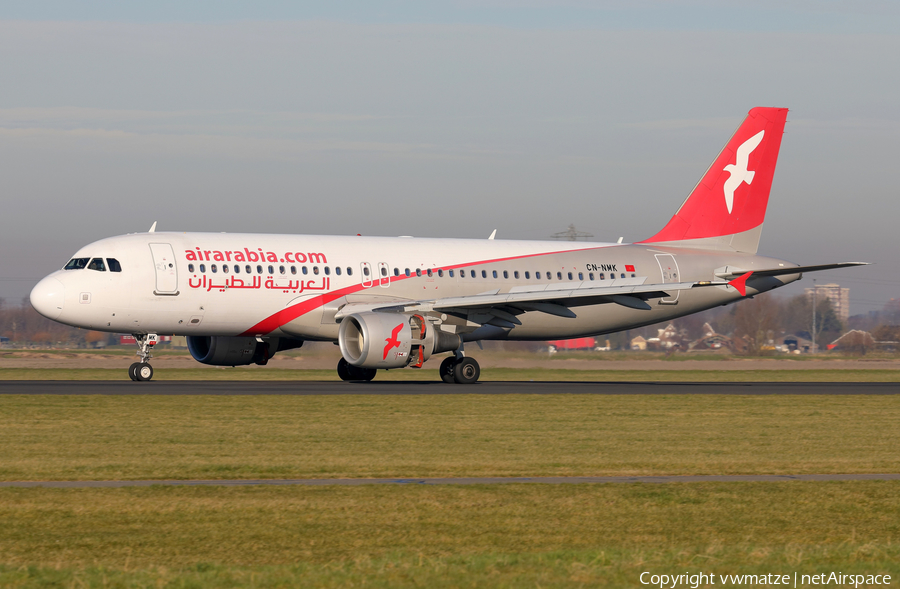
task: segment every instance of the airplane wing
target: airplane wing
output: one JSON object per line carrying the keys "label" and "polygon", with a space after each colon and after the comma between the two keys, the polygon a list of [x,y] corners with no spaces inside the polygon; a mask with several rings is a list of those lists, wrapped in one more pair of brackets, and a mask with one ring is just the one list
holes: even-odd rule
{"label": "airplane wing", "polygon": [[337,321],[353,313],[370,311],[427,313],[432,312],[465,313],[469,321],[511,328],[522,323],[515,316],[528,311],[536,311],[567,318],[577,318],[572,308],[588,305],[611,303],[633,309],[650,310],[649,300],[669,297],[678,291],[711,286],[732,286],[745,296],[746,280],[752,277],[770,277],[849,267],[868,264],[863,262],[846,262],[825,265],[785,267],[756,270],[728,267],[716,272],[716,276],[725,280],[645,284],[646,277],[612,280],[608,285],[598,286],[596,282],[562,283],[515,287],[501,294],[498,290],[474,295],[426,300],[367,302],[355,302],[342,306],[334,316]]}
{"label": "airplane wing", "polygon": [[460,312],[469,314],[469,320],[473,320],[472,314],[483,315],[486,320],[474,322],[498,324],[505,327],[512,327],[521,323],[515,316],[530,310],[563,317],[576,318],[576,314],[569,308],[595,304],[612,303],[635,309],[651,310],[647,300],[671,296],[673,292],[692,288],[699,283],[694,282],[655,284],[644,284],[646,278],[613,280],[609,286],[598,286],[594,283],[554,283],[541,285],[515,287],[504,293],[493,291],[475,295],[415,301],[404,303],[351,303],[340,308],[334,317],[337,321],[352,313],[368,311],[399,312],[443,312],[447,313]]}

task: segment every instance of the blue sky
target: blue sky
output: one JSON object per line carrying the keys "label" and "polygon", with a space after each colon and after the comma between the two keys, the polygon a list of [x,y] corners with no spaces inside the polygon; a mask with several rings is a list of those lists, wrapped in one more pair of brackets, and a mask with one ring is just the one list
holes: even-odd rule
{"label": "blue sky", "polygon": [[0,192],[11,214],[0,216],[0,248],[23,253],[0,261],[0,297],[17,299],[83,244],[110,235],[146,230],[154,220],[167,230],[400,235],[414,222],[420,236],[481,237],[498,228],[498,238],[545,238],[573,223],[602,241],[634,241],[651,235],[666,222],[752,106],[785,106],[791,108],[760,252],[807,264],[854,260],[875,261],[878,266],[824,275],[850,287],[853,313],[877,309],[900,288],[895,219],[900,210],[893,172],[900,142],[900,2],[778,2],[567,2],[498,0],[494,2],[154,2],[0,2]]}

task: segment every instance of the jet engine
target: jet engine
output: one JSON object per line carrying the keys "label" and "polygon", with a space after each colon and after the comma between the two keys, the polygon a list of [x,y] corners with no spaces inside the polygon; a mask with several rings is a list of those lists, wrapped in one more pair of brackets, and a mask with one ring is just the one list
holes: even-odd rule
{"label": "jet engine", "polygon": [[357,367],[383,369],[399,368],[407,366],[420,367],[433,354],[455,350],[460,346],[460,335],[446,333],[436,328],[421,315],[413,314],[378,312],[362,312],[349,315],[342,320],[339,330],[339,345],[343,358],[350,364]]}
{"label": "jet engine", "polygon": [[252,364],[265,365],[276,352],[296,348],[302,346],[303,341],[278,338],[266,338],[261,342],[252,337],[196,336],[187,336],[187,342],[188,350],[194,359],[205,364],[217,366],[240,366]]}

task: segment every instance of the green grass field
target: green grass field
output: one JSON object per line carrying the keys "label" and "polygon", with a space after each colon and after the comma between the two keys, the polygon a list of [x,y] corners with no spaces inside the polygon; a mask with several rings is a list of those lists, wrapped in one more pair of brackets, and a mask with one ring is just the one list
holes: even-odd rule
{"label": "green grass field", "polygon": [[[640,572],[813,573],[833,571],[900,574],[900,481],[820,482],[581,485],[518,484],[489,486],[162,487],[105,489],[0,489],[0,587],[640,587]],[[71,480],[168,478],[418,477],[422,476],[900,472],[900,396],[699,396],[475,395],[443,396],[0,396],[0,480]]]}
{"label": "green grass field", "polygon": [[367,487],[68,489],[0,489],[0,551],[5,562],[0,575],[2,586],[119,587],[292,587],[637,587],[640,572],[811,573],[830,571],[900,574],[900,483],[891,482],[630,485],[511,485],[464,487]]}
{"label": "green grass field", "polygon": [[4,451],[0,466],[0,480],[192,478],[264,478],[708,474],[900,472],[900,396],[708,396],[480,395],[424,396],[387,395],[289,396],[28,396],[0,396],[0,446]]}

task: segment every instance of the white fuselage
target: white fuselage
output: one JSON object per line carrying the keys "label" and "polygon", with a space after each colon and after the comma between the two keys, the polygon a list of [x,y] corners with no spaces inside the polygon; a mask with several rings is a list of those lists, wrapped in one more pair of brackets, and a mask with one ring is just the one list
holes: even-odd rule
{"label": "white fuselage", "polygon": [[[117,260],[122,271],[112,272],[108,260],[103,270],[85,268],[55,271],[36,286],[31,298],[39,312],[50,318],[74,326],[117,333],[222,336],[268,336],[337,341],[339,322],[334,316],[344,304],[408,302],[522,290],[568,288],[715,280],[717,271],[729,265],[749,269],[795,265],[779,260],[741,253],[602,243],[245,234],[160,232],[127,235],[100,240],[78,250],[73,259]],[[720,286],[676,292],[670,297],[651,301],[651,309],[635,309],[608,302],[573,306],[574,318],[532,311],[519,315],[520,325],[503,329],[491,325],[479,327],[458,317],[465,340],[496,339],[542,340],[608,333],[678,317],[743,298],[733,287]],[[755,282],[747,297],[797,280],[797,274]]]}

